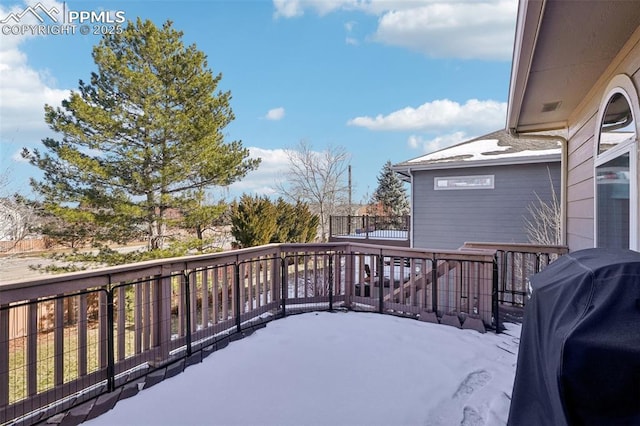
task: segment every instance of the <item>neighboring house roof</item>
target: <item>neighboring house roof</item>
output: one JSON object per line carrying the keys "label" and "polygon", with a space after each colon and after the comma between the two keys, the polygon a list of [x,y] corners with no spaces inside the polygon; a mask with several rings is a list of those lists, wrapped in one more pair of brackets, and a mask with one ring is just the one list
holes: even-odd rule
{"label": "neighboring house roof", "polygon": [[640,1],[576,1],[554,0],[539,1],[519,0],[519,6],[510,85],[506,128],[519,133],[566,128],[568,120],[598,80],[638,27],[640,20]]}
{"label": "neighboring house roof", "polygon": [[461,168],[501,165],[522,164],[545,162],[561,162],[561,144],[560,139],[556,139],[551,135],[545,135],[541,137],[514,137],[504,130],[499,130],[477,138],[397,164],[392,167],[396,172],[407,175],[410,171],[423,170]]}

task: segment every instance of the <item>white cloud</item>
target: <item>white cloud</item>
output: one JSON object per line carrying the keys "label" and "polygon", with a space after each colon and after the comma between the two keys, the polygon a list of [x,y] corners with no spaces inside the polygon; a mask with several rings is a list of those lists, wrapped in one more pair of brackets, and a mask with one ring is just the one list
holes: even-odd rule
{"label": "white cloud", "polygon": [[417,51],[431,57],[451,57],[469,59],[510,60],[513,43],[517,10],[517,0],[460,0],[456,1],[444,0],[407,0],[403,1],[375,0],[274,0],[275,16],[289,18],[301,16],[307,10],[322,16],[337,10],[358,10],[364,13],[378,16],[378,26],[371,39],[380,43],[402,47]]}
{"label": "white cloud", "polygon": [[345,38],[345,42],[346,44],[355,46],[359,45],[359,42],[357,38],[353,36],[353,32],[355,27],[356,27],[357,23],[356,21],[349,21],[344,24],[344,27],[347,34]]}
{"label": "white cloud", "polygon": [[274,17],[293,18],[291,17],[301,16],[304,12],[299,0],[273,0],[275,10]]}
{"label": "white cloud", "polygon": [[357,23],[356,21],[349,21],[344,24],[344,27],[347,32],[352,32]]}
{"label": "white cloud", "polygon": [[58,106],[63,99],[69,96],[69,91],[49,87],[46,83],[46,78],[44,74],[33,69],[27,65],[26,56],[14,49],[10,51],[0,50],[0,96],[7,101],[0,103],[0,115],[2,119],[0,123],[0,134],[3,140],[18,136],[22,139],[48,133],[49,129],[44,120],[44,105],[48,104]]}
{"label": "white cloud", "polygon": [[[0,100],[0,167],[0,171],[11,170],[6,191],[24,193],[28,190],[28,178],[40,174],[37,169],[17,165],[25,162],[20,153],[22,147],[32,147],[38,144],[41,139],[54,135],[44,120],[44,104],[59,105],[61,101],[69,95],[69,91],[56,88],[55,83],[47,70],[35,70],[28,65],[28,58],[21,48],[22,43],[34,37],[28,33],[24,35],[0,35]],[[10,13],[21,14],[29,5],[34,6],[39,2],[30,0],[9,6],[0,4],[0,19],[6,19]],[[62,3],[47,0],[40,1],[46,10],[62,10]],[[26,13],[20,20],[20,24],[39,24],[34,15]],[[13,21],[9,21],[6,25],[13,25]]]}
{"label": "white cloud", "polygon": [[276,187],[286,174],[289,166],[289,160],[285,149],[267,149],[255,147],[249,147],[250,158],[261,158],[262,161],[257,170],[251,172],[240,181],[230,185],[229,192],[232,197],[237,197],[244,193],[255,195],[265,195],[270,196],[276,194]]}
{"label": "white cloud", "polygon": [[384,115],[379,114],[375,117],[363,116],[354,118],[348,121],[349,125],[361,127],[376,131],[438,131],[454,129],[463,129],[484,131],[503,127],[506,114],[506,103],[490,100],[482,101],[475,99],[469,100],[463,105],[447,99],[424,103],[417,108],[409,107]]}
{"label": "white cloud", "polygon": [[[44,120],[44,104],[59,105],[62,100],[69,96],[69,91],[51,87],[53,83],[47,70],[35,70],[28,65],[27,57],[20,49],[20,44],[31,36],[3,35],[0,47],[0,96],[4,101],[0,103],[0,143],[34,143],[51,133]],[[15,6],[10,9],[0,7],[0,18],[5,18],[10,12],[17,13],[23,10],[25,6]],[[61,3],[43,1],[46,8],[56,7],[62,11]],[[21,21],[35,20],[34,16],[27,14]]]}
{"label": "white cloud", "polygon": [[378,27],[373,39],[385,44],[403,47],[418,51],[432,57],[456,57],[466,59],[508,60],[511,58],[517,9],[517,3],[512,0],[499,0],[492,2],[451,2],[433,3],[406,10],[387,11],[379,20]]}
{"label": "white cloud", "polygon": [[267,113],[264,118],[268,120],[277,121],[282,119],[285,115],[285,109],[282,107],[277,107],[279,108],[270,109]]}
{"label": "white cloud", "polygon": [[292,18],[304,15],[304,10],[307,9],[311,10],[321,16],[323,16],[331,12],[342,9],[350,10],[356,8],[361,8],[365,3],[361,0],[273,0],[274,8],[275,8],[274,17]]}

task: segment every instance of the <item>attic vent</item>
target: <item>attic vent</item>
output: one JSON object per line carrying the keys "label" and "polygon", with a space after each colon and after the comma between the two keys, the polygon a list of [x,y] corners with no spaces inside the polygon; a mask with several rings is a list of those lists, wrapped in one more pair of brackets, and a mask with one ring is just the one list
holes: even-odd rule
{"label": "attic vent", "polygon": [[563,101],[554,101],[556,102],[551,102],[543,104],[542,111],[540,112],[550,112],[554,111],[558,109],[562,102]]}

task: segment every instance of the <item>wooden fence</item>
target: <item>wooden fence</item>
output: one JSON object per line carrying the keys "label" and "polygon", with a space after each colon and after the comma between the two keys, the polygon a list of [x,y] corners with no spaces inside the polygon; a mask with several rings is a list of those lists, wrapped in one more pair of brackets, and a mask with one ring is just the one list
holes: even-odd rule
{"label": "wooden fence", "polygon": [[14,254],[37,251],[41,251],[47,249],[47,243],[44,239],[40,238],[36,238],[32,239],[26,239],[15,241],[0,241],[0,254]]}

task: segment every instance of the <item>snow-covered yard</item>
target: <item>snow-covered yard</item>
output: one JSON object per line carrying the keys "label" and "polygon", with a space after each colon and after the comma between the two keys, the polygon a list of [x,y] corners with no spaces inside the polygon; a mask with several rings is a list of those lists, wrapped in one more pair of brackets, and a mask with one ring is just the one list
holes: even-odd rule
{"label": "snow-covered yard", "polygon": [[397,317],[370,313],[319,312],[291,316],[269,323],[267,327],[212,354],[200,364],[188,368],[182,373],[117,404],[113,410],[87,423],[92,426],[107,425],[442,425],[500,425],[506,423],[515,371],[520,325],[507,324],[507,332],[498,335],[459,329]]}

